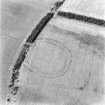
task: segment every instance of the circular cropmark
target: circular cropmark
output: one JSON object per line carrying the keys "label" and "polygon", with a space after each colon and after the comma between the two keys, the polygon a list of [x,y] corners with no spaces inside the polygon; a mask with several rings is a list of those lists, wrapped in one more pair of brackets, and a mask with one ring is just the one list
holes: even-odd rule
{"label": "circular cropmark", "polygon": [[61,43],[56,40],[47,38],[39,38],[41,39],[37,39],[35,44],[33,44],[32,48],[31,46],[30,52],[28,56],[28,63],[30,66],[30,67],[33,72],[37,72],[40,76],[49,77],[56,77],[64,75],[71,63],[71,51],[68,49]]}

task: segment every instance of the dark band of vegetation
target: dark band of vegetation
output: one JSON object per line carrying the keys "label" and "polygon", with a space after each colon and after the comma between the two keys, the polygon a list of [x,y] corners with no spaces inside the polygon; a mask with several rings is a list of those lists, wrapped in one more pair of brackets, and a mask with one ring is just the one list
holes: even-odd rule
{"label": "dark band of vegetation", "polygon": [[57,15],[70,19],[78,20],[84,22],[93,24],[105,27],[105,20],[99,19],[98,19],[91,17],[86,16],[73,13],[69,12],[67,12],[59,11],[57,14]]}
{"label": "dark band of vegetation", "polygon": [[[27,39],[26,42],[28,42],[28,43],[33,43],[34,42],[40,33],[49,21],[50,21],[51,18],[54,16],[54,12],[56,12],[57,10],[63,4],[64,0],[63,1],[58,1],[55,4],[53,8],[51,8],[51,12],[50,13],[47,13],[47,15],[41,19],[41,20],[33,30],[31,34]],[[53,11],[55,11],[53,12]]]}
{"label": "dark band of vegetation", "polygon": [[[19,74],[19,70],[22,64],[22,63],[24,60],[29,49],[30,45],[27,44],[24,44],[18,58],[17,59],[15,64],[12,69],[12,73],[11,84],[9,86],[10,89],[13,85],[14,87],[14,82],[17,78],[18,79]],[[54,13],[48,13],[47,16],[44,17],[39,23],[34,30],[33,30],[31,34],[26,41],[26,43],[28,42],[29,43],[33,43],[36,39],[41,31],[51,18],[53,17]]]}
{"label": "dark band of vegetation", "polygon": [[[41,20],[38,24],[33,30],[31,34],[26,40],[25,44],[23,45],[18,57],[15,63],[12,68],[12,73],[11,80],[9,86],[9,90],[12,95],[16,95],[19,88],[20,87],[16,86],[15,85],[16,80],[18,80],[19,72],[19,70],[23,62],[26,57],[27,53],[28,52],[30,47],[33,42],[34,44],[34,42],[37,38],[40,33],[50,20],[51,19],[52,19],[56,11],[60,6],[61,5],[63,4],[64,0],[62,1],[63,2],[59,1],[56,3],[55,4],[53,8],[52,8],[50,13],[47,13],[47,15],[41,19]],[[10,97],[6,100],[9,101],[10,101]]]}
{"label": "dark band of vegetation", "polygon": [[54,16],[54,13],[49,13],[43,18],[42,19],[39,23],[35,28],[35,30],[34,28],[31,34],[27,39],[26,42],[31,43],[33,43],[36,39],[42,30],[46,25],[50,19]]}

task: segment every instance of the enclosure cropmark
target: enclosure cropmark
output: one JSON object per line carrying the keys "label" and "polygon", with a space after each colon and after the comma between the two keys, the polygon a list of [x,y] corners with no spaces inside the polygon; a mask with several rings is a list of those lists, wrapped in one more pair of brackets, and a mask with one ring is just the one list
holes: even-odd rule
{"label": "enclosure cropmark", "polygon": [[72,56],[71,51],[67,48],[60,42],[56,40],[47,38],[40,38],[38,39],[37,39],[35,44],[33,44],[27,57],[28,58],[26,63],[24,63],[26,67],[27,66],[30,70],[31,69],[32,72],[37,73],[39,73],[37,74],[43,77],[53,78],[57,77],[62,76],[68,71],[68,67],[69,67],[72,61]]}

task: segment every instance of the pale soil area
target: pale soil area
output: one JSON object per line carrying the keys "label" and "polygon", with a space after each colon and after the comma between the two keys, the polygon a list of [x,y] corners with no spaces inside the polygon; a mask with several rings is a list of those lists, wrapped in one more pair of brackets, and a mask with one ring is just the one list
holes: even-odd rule
{"label": "pale soil area", "polygon": [[104,21],[105,17],[105,7],[104,3],[105,5],[105,0],[91,0],[93,1],[89,0],[66,0],[64,4],[61,9],[62,11],[71,12],[79,14],[88,16],[93,17],[100,19],[103,19]]}

